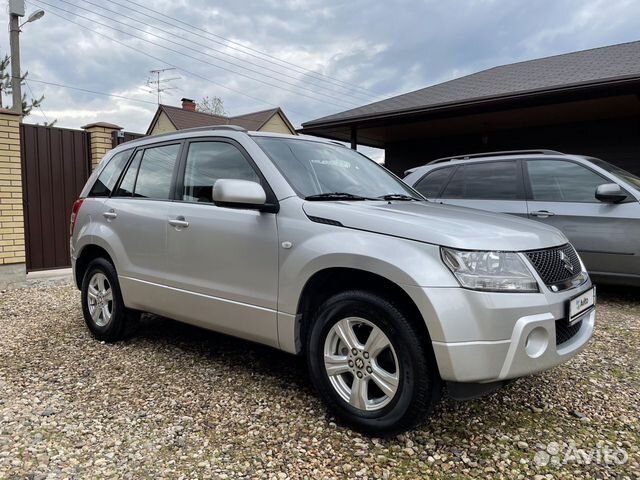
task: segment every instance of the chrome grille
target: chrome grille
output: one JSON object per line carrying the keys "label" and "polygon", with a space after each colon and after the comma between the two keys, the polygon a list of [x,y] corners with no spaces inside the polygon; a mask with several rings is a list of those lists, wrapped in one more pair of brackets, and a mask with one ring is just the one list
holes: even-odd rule
{"label": "chrome grille", "polygon": [[[581,272],[581,266],[579,258],[575,250],[569,243],[563,246],[547,249],[524,252],[546,285],[550,285],[565,281],[577,275]],[[570,269],[572,265],[573,271]]]}

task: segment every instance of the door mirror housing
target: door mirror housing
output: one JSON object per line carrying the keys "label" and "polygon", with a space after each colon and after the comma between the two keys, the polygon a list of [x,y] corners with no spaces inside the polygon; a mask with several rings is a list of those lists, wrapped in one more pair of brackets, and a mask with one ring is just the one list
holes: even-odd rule
{"label": "door mirror housing", "polygon": [[600,184],[596,189],[595,196],[598,200],[602,202],[613,203],[618,203],[623,201],[627,198],[627,194],[618,184],[614,183]]}
{"label": "door mirror housing", "polygon": [[245,180],[229,179],[220,179],[215,182],[213,189],[213,201],[215,205],[220,206],[234,208],[257,209],[263,211],[273,211],[273,205],[266,203],[266,193],[263,187],[259,183]]}

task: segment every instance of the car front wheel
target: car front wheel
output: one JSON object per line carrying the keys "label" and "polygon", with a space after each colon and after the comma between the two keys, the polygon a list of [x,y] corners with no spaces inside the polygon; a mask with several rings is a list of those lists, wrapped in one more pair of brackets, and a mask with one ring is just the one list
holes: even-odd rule
{"label": "car front wheel", "polygon": [[312,380],[320,394],[334,412],[346,423],[363,432],[373,434],[391,434],[411,428],[425,419],[440,397],[440,379],[432,352],[428,345],[427,340],[407,319],[402,311],[380,296],[365,291],[353,291],[338,294],[325,301],[316,313],[308,339],[307,350],[308,361]]}

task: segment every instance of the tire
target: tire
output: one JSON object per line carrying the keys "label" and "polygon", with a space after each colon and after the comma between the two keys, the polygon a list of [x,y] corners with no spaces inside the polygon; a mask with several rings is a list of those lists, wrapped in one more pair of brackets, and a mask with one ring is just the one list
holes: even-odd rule
{"label": "tire", "polygon": [[[118,341],[128,336],[137,326],[140,314],[125,308],[115,269],[111,263],[103,258],[97,258],[90,263],[83,278],[81,292],[82,309],[86,325],[96,339],[110,343]],[[104,304],[104,309],[99,307]]]}
{"label": "tire", "polygon": [[[386,436],[408,430],[421,423],[429,416],[441,395],[441,381],[429,339],[408,321],[404,313],[390,302],[379,296],[365,291],[349,291],[332,296],[322,304],[315,314],[310,332],[307,337],[306,352],[311,379],[320,395],[329,407],[342,422],[365,434]],[[348,343],[354,344],[355,350],[349,350]],[[325,363],[326,354],[330,361]]]}

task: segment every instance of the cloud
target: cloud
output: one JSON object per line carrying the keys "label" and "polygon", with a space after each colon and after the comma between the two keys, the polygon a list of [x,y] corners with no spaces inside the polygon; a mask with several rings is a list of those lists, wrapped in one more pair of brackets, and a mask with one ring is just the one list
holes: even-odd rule
{"label": "cloud", "polygon": [[[177,105],[181,97],[199,98],[215,95],[223,98],[229,114],[239,114],[280,104],[295,125],[309,120],[501,64],[637,39],[640,16],[640,4],[629,0],[503,0],[453,1],[409,0],[379,2],[324,0],[244,0],[240,2],[211,2],[207,0],[155,0],[42,0],[54,7],[45,6],[38,0],[28,0],[27,12],[41,6],[48,12],[42,20],[25,26],[21,35],[23,69],[34,79],[134,98],[142,102],[129,101],[34,82],[30,84],[36,96],[45,93],[43,108],[48,118],[57,118],[60,126],[76,128],[91,121],[106,121],[119,124],[129,131],[144,132],[155,110],[155,95],[143,88],[151,69],[177,65],[180,79],[171,83],[178,89],[164,92],[162,102]],[[257,52],[228,44],[204,31],[227,38],[285,61],[275,63]],[[173,27],[177,20],[186,22],[205,31]],[[170,19],[153,14],[140,4],[166,14]],[[41,113],[35,110],[29,121],[42,121]],[[257,73],[230,65],[225,60],[240,64]],[[95,22],[105,23],[125,32],[120,33]],[[8,39],[5,33],[2,50],[8,51]],[[128,25],[115,24],[115,19]],[[67,20],[86,26],[88,30]]]}

